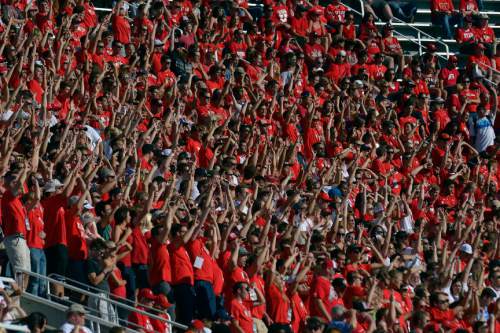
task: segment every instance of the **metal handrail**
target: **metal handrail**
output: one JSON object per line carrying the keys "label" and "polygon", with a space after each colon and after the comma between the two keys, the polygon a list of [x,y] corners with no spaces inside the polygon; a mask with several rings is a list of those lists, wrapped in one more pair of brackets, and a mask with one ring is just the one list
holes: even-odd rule
{"label": "metal handrail", "polygon": [[[46,276],[53,278],[56,280],[61,281],[58,279],[60,279],[66,282],[70,282],[73,286],[77,286],[75,287],[81,286],[82,289],[84,289],[98,293],[105,294],[109,297],[113,299],[124,303],[135,304],[135,302],[130,300],[129,299],[118,296],[115,295],[110,292],[104,291],[95,287],[81,282],[67,277],[62,276],[58,274],[53,273]],[[46,289],[49,290],[49,295],[51,296],[55,296],[52,294],[50,294],[50,289]]]}
{"label": "metal handrail", "polygon": [[24,325],[19,325],[11,324],[0,322],[0,328],[2,328],[8,331],[22,332],[29,333],[30,333],[30,331],[28,327]]}
{"label": "metal handrail", "polygon": [[[449,56],[449,48],[447,44],[431,35],[405,22],[394,16],[393,15],[392,21],[398,22],[404,26],[410,27],[412,29],[424,36],[425,36],[434,40],[434,42],[438,43],[444,46],[446,50],[447,56]],[[363,8],[363,2],[364,1],[360,0],[359,1],[361,8]]]}
{"label": "metal handrail", "polygon": [[[408,41],[415,43],[419,46],[419,54],[421,54],[422,46],[428,48],[420,42],[422,40],[421,35],[427,37],[431,41],[443,45],[446,53],[446,57],[438,53],[437,56],[445,60],[447,60],[450,55],[449,47],[447,43],[442,40],[438,39],[431,35],[414,26],[407,22],[405,22],[394,16],[393,16],[392,20],[398,23],[402,26],[406,26],[412,29],[417,32],[417,36],[419,43],[414,40],[415,36],[410,37],[403,34],[395,30],[394,29],[394,33]],[[342,4],[348,8],[351,11],[363,17],[364,17],[364,7],[363,0],[358,0],[360,5],[361,12],[356,10],[342,2]],[[110,8],[95,7],[94,10],[97,11],[109,12],[113,10]],[[500,71],[490,66],[485,65],[490,69],[496,74],[500,74]],[[492,81],[485,78],[483,79],[496,86],[497,84]],[[378,22],[375,23],[378,24]]]}
{"label": "metal handrail", "polygon": [[188,328],[188,327],[182,324],[175,322],[145,311],[127,305],[120,302],[107,297],[103,297],[98,294],[92,293],[87,291],[63,282],[44,275],[22,269],[17,269],[17,273],[22,273],[44,280],[49,283],[63,285],[65,289],[71,290],[83,295],[91,297],[98,298],[98,299],[122,308],[129,311],[148,316],[148,317],[159,320],[173,326],[184,330]]}
{"label": "metal handrail", "polygon": [[[404,40],[409,41],[419,46],[419,54],[421,54],[421,49],[423,45],[419,42],[415,41],[415,36],[408,36],[399,32],[399,31],[396,30],[392,31],[398,36]],[[351,11],[361,16],[363,16],[362,12],[360,12],[351,7],[347,5],[343,4],[345,6]],[[445,44],[444,43],[445,47],[447,56],[449,54],[449,50],[447,45]]]}
{"label": "metal handrail", "polygon": [[[429,39],[438,43],[444,45],[446,52],[446,57],[440,54],[435,54],[442,59],[447,60],[450,54],[448,45],[444,42],[428,34],[417,28],[410,25],[406,22],[402,21],[395,17],[392,18],[396,20],[403,25],[414,29],[417,33],[418,43],[414,39],[415,37],[412,38],[402,34],[395,30],[393,31],[408,41],[412,42],[419,45],[419,54],[421,54],[421,46],[428,48],[421,43],[422,37],[421,39],[421,34],[425,35]],[[488,69],[492,70],[495,74],[500,74],[500,71],[488,65],[484,64]],[[358,11],[351,7],[344,4],[349,10],[359,15],[363,15]],[[482,79],[486,81],[495,86],[498,84],[486,78]],[[363,8],[362,0],[359,0],[361,7]]]}
{"label": "metal handrail", "polygon": [[[25,292],[20,296],[31,301],[39,302],[49,306],[63,312],[67,311],[69,307],[64,305],[42,297]],[[97,324],[96,333],[99,333],[100,331],[99,325],[102,325],[111,328],[115,326],[115,324],[111,323],[91,314],[86,314],[86,319],[93,327],[93,324]],[[140,333],[136,330],[132,329],[128,327],[125,327],[126,331],[132,333]]]}

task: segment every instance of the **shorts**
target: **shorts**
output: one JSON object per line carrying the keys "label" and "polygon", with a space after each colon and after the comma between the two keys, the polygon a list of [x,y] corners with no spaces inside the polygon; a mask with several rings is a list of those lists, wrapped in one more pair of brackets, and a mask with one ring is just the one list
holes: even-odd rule
{"label": "shorts", "polygon": [[[57,274],[61,277],[65,277],[67,272],[68,260],[68,252],[67,247],[61,244],[58,244],[53,246],[46,249],[45,250],[47,262],[47,275],[53,274]],[[56,279],[58,277],[53,277]]]}
{"label": "shorts", "polygon": [[22,269],[27,271],[31,271],[31,264],[30,251],[26,241],[23,236],[19,234],[16,234],[5,237],[4,242],[5,247],[9,261],[13,268],[14,272],[18,269]]}

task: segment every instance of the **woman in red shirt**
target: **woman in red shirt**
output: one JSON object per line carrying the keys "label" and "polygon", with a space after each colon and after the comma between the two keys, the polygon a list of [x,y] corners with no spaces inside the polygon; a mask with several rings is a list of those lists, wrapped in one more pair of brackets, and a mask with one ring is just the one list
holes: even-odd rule
{"label": "woman in red shirt", "polygon": [[[29,187],[32,189],[29,193],[25,195],[26,200],[26,209],[28,214],[29,224],[29,228],[27,238],[28,247],[30,248],[30,255],[32,272],[46,276],[46,258],[44,250],[45,241],[44,224],[44,210],[40,203],[41,193],[38,183],[38,180],[34,177],[31,178],[33,185]],[[45,297],[47,291],[46,288],[46,284],[41,281],[37,278],[31,277],[29,282],[27,291],[32,294],[37,295],[41,297]]]}

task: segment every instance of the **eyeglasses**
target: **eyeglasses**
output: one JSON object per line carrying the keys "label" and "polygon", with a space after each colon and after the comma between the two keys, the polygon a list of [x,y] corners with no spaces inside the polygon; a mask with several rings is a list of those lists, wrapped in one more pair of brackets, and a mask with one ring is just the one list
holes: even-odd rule
{"label": "eyeglasses", "polygon": [[442,305],[450,303],[449,302],[449,300],[447,299],[440,299],[439,301],[438,299],[438,304]]}

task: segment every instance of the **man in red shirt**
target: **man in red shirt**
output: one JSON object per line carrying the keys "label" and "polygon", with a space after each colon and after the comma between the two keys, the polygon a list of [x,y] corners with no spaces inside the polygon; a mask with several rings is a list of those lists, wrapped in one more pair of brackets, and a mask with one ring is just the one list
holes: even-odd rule
{"label": "man in red shirt", "polygon": [[[66,229],[68,245],[68,255],[69,259],[68,264],[68,277],[83,284],[87,282],[86,278],[85,269],[86,261],[88,254],[87,242],[84,228],[80,216],[86,197],[85,193],[80,196],[73,196],[69,198],[65,216]],[[82,180],[80,179],[80,186],[85,185]]]}
{"label": "man in red shirt", "polygon": [[488,26],[488,21],[489,17],[485,12],[480,15],[479,27],[475,28],[475,35],[478,41],[482,43],[486,48],[486,54],[491,57],[493,53],[493,44],[495,40],[495,34],[492,28]]}
{"label": "man in red shirt", "polygon": [[453,27],[460,24],[461,18],[460,14],[455,11],[452,0],[431,0],[431,19],[432,23],[436,25],[440,25],[443,29],[443,37],[448,39],[452,39],[453,35],[451,29]]}
{"label": "man in red shirt", "polygon": [[375,60],[373,64],[369,65],[368,72],[369,70],[369,75],[371,80],[376,81],[380,80],[384,78],[384,75],[387,70],[387,68],[383,63],[384,59],[384,55],[381,53],[377,53],[375,56]]}
{"label": "man in red shirt", "polygon": [[[4,242],[5,247],[9,261],[14,269],[14,274],[19,269],[31,271],[30,252],[26,241],[27,235],[27,229],[29,229],[29,222],[26,209],[21,200],[23,185],[26,179],[28,169],[26,167],[15,172],[9,172],[4,178],[6,189],[1,201],[2,219],[2,229],[5,237]],[[28,284],[28,277],[23,274],[23,280],[21,286],[25,290]]]}
{"label": "man in red shirt", "polygon": [[163,214],[154,217],[155,220],[162,218],[164,219],[164,224],[156,225],[151,231],[151,246],[148,264],[148,272],[149,282],[153,290],[158,294],[162,294],[170,299],[170,301],[173,301],[173,297],[171,285],[172,279],[170,261],[170,255],[167,246],[172,220],[173,213],[170,211],[167,217]]}
{"label": "man in red shirt", "polygon": [[440,71],[439,76],[440,86],[444,89],[449,91],[455,88],[457,83],[457,80],[459,76],[459,72],[457,68],[458,59],[455,55],[451,55],[448,60],[446,67]]}
{"label": "man in red shirt", "polygon": [[327,259],[316,274],[312,283],[309,304],[311,315],[319,317],[326,321],[331,321],[331,310],[339,301],[334,288],[331,284],[330,281],[333,271],[333,264],[331,260]]}
{"label": "man in red shirt", "polygon": [[464,23],[463,27],[459,27],[456,32],[456,40],[460,46],[460,51],[465,53],[469,53],[473,51],[473,46],[477,40],[477,30],[473,26],[472,17],[468,16],[464,18]]}
{"label": "man in red shirt", "polygon": [[253,319],[250,311],[245,304],[245,300],[249,297],[248,296],[249,285],[244,282],[239,282],[234,285],[233,290],[233,298],[230,304],[230,313],[233,319],[232,321],[231,332],[234,333],[253,333]]}
{"label": "man in red shirt", "polygon": [[202,225],[201,221],[197,221],[189,228],[183,224],[174,224],[171,229],[171,242],[168,246],[170,257],[170,264],[172,268],[172,285],[176,307],[176,320],[181,323],[186,325],[190,324],[193,319],[195,308],[194,279],[194,274],[192,261],[186,249],[186,245],[191,239],[194,233],[198,233]]}

